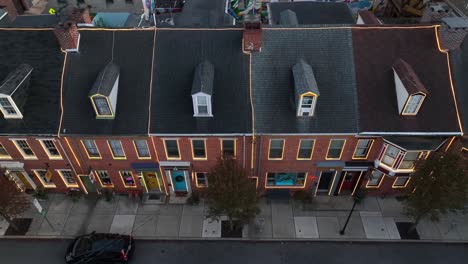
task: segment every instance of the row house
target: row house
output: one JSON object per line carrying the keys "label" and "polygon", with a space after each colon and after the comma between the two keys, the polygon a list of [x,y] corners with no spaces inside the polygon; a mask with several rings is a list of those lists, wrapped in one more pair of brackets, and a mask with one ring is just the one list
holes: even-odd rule
{"label": "row house", "polygon": [[428,157],[432,151],[443,149],[456,137],[463,134],[449,70],[446,50],[439,43],[439,28],[435,26],[405,27],[380,26],[328,27],[307,27],[290,24],[279,27],[262,27],[254,17],[247,17],[243,28],[154,28],[111,30],[77,27],[77,21],[86,21],[86,12],[76,10],[53,29],[0,30],[0,38],[9,40],[0,44],[0,100],[3,117],[0,121],[0,165],[4,175],[16,182],[20,189],[33,191],[39,188],[60,192],[77,189],[89,194],[106,192],[125,193],[143,193],[147,203],[182,202],[194,191],[201,191],[208,185],[207,174],[222,155],[233,155],[261,192],[270,195],[288,196],[298,190],[317,195],[351,195],[361,188],[378,195],[398,193],[407,186],[416,161]]}

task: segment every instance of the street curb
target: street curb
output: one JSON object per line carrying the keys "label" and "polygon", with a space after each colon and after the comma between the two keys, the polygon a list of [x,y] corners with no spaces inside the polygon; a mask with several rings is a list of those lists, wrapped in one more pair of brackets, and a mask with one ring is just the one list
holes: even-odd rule
{"label": "street curb", "polygon": [[[146,237],[134,236],[134,239],[146,241],[218,241],[249,242],[259,243],[266,242],[325,242],[358,243],[411,243],[444,244],[468,244],[468,241],[456,240],[403,240],[387,239],[389,240],[381,239],[326,239],[322,238],[316,239],[306,239],[270,238],[258,238],[254,239],[244,238],[185,238],[157,237]],[[0,240],[50,240],[73,239],[77,236],[1,236]]]}

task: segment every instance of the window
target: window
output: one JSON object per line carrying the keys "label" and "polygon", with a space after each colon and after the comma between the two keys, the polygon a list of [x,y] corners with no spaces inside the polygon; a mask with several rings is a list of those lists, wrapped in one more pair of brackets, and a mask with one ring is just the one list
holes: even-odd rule
{"label": "window", "polygon": [[406,187],[406,186],[409,181],[409,177],[407,176],[403,176],[399,177],[396,177],[396,178],[392,186],[392,187],[396,188],[401,187]]}
{"label": "window", "polygon": [[382,163],[388,166],[393,167],[395,161],[399,153],[399,149],[391,145],[387,145],[387,148],[382,159],[381,160]]}
{"label": "window", "polygon": [[78,185],[71,172],[71,170],[58,170],[59,174],[62,178],[62,179],[67,187],[78,187]]}
{"label": "window", "polygon": [[207,173],[201,172],[197,172],[195,173],[196,179],[196,186],[199,187],[207,187],[208,185],[208,178]]}
{"label": "window", "polygon": [[208,101],[206,96],[196,96],[197,104],[197,111],[196,115],[207,115],[209,114],[208,109]]}
{"label": "window", "polygon": [[403,114],[417,114],[417,113],[422,102],[424,98],[424,95],[420,94],[413,94],[415,95],[411,95],[403,111]]}
{"label": "window", "polygon": [[120,140],[108,140],[108,143],[110,147],[114,159],[125,159],[126,157],[123,149]]}
{"label": "window", "polygon": [[328,151],[326,159],[340,159],[341,157],[342,151],[345,144],[346,140],[342,139],[331,139],[330,142]]}
{"label": "window", "polygon": [[52,159],[60,159],[62,158],[54,142],[54,140],[40,140],[40,142],[46,152],[47,155]]}
{"label": "window", "polygon": [[313,116],[314,112],[315,96],[312,96],[308,95],[306,96],[302,96],[301,99],[299,111],[299,116]]}
{"label": "window", "polygon": [[[119,173],[123,182],[125,187],[136,187],[136,185],[131,171],[119,171]],[[110,179],[109,180],[110,182]]]}
{"label": "window", "polygon": [[297,159],[310,160],[312,157],[314,144],[314,140],[306,139],[301,139],[299,145],[297,157]]}
{"label": "window", "polygon": [[269,155],[269,159],[277,159],[279,160],[283,158],[283,154],[284,140],[282,139],[271,139],[270,142]]}
{"label": "window", "polygon": [[222,152],[223,156],[230,156],[234,157],[236,154],[235,144],[235,140],[233,139],[222,139]]}
{"label": "window", "polygon": [[166,155],[168,159],[180,159],[180,157],[178,145],[178,140],[164,140],[165,144],[166,151]]}
{"label": "window", "polygon": [[86,150],[88,157],[91,159],[101,158],[99,151],[94,141],[92,140],[83,140],[82,143],[84,146]]}
{"label": "window", "polygon": [[2,144],[0,144],[0,159],[11,159],[11,157]]}
{"label": "window", "polygon": [[20,114],[13,105],[8,97],[0,97],[0,109],[3,114],[5,118],[22,118],[21,112]]}
{"label": "window", "polygon": [[25,159],[31,159],[31,158],[35,159],[36,157],[34,153],[30,147],[26,140],[14,140],[15,143],[22,155]]}
{"label": "window", "polygon": [[51,180],[52,175],[52,171],[48,170],[38,169],[37,170],[33,170],[34,173],[38,178],[44,187],[49,188],[55,188],[56,186]]}
{"label": "window", "polygon": [[379,187],[384,175],[382,172],[375,170],[373,170],[369,178],[367,185],[367,187]]}
{"label": "window", "polygon": [[106,97],[100,96],[96,96],[98,97],[93,97],[93,100],[97,113],[98,116],[112,116],[112,113]]}
{"label": "window", "polygon": [[134,145],[136,149],[138,157],[141,159],[144,158],[151,158],[148,146],[146,140],[134,140]]}
{"label": "window", "polygon": [[266,186],[282,186],[286,187],[297,186],[303,187],[305,185],[306,173],[294,173],[282,172],[280,173],[267,173],[267,177]]}
{"label": "window", "polygon": [[420,152],[407,152],[404,157],[402,161],[399,166],[399,169],[413,169],[415,161],[417,160],[420,154]]}
{"label": "window", "polygon": [[353,155],[353,159],[366,159],[371,148],[374,140],[370,139],[359,139],[357,144],[356,147],[355,151]]}
{"label": "window", "polygon": [[96,171],[97,174],[102,186],[106,187],[107,186],[113,186],[112,182],[108,173],[106,172],[108,171]]}
{"label": "window", "polygon": [[206,159],[205,140],[198,140],[192,139],[192,150],[193,158],[196,159]]}

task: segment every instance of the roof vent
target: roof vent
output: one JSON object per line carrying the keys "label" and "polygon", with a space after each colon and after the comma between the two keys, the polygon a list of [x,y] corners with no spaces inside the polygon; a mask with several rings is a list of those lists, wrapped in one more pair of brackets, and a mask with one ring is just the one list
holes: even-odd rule
{"label": "roof vent", "polygon": [[284,25],[294,25],[294,26],[299,24],[298,21],[297,17],[295,12],[289,9],[286,9],[280,13],[280,17],[279,24]]}
{"label": "roof vent", "polygon": [[204,61],[198,65],[195,70],[194,79],[192,84],[192,88],[191,92],[195,117],[213,117],[212,110],[211,98],[213,94],[214,70],[213,64],[208,61]]}
{"label": "roof vent", "polygon": [[406,62],[402,59],[398,59],[394,64],[393,67],[395,83],[395,86],[397,97],[399,113],[401,115],[416,115],[418,112],[424,100],[428,93],[424,86],[420,80],[411,66]]}
{"label": "roof vent", "polygon": [[317,99],[320,94],[318,88],[316,80],[311,66],[301,59],[293,66],[292,70],[294,79],[294,84],[295,100],[297,108],[297,116],[313,116]]}
{"label": "roof vent", "polygon": [[89,94],[90,99],[96,114],[96,118],[101,119],[111,119],[115,118],[115,114],[117,105],[117,100],[119,80],[120,70],[119,66],[112,62],[109,62],[106,66],[99,74]]}
{"label": "roof vent", "polygon": [[22,110],[27,98],[27,91],[29,87],[29,82],[30,76],[33,70],[31,66],[27,64],[22,64],[19,66],[7,76],[0,86],[0,109],[5,119],[23,119]]}

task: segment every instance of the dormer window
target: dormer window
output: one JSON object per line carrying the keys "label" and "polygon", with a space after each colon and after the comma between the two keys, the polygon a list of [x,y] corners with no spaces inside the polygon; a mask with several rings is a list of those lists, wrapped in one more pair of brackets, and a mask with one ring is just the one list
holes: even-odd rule
{"label": "dormer window", "polygon": [[214,67],[209,61],[205,61],[196,66],[195,73],[191,92],[193,104],[194,114],[195,117],[213,117],[212,110],[211,99],[213,92],[214,71]]}
{"label": "dormer window", "polygon": [[118,85],[119,83],[120,69],[114,62],[110,62],[99,74],[89,94],[90,99],[96,114],[96,119],[111,119],[115,118],[115,114],[117,105]]}
{"label": "dormer window", "polygon": [[1,84],[0,82],[0,109],[5,119],[22,119],[23,116],[21,111],[26,100],[27,95],[27,91],[29,84],[29,80],[31,73],[33,69],[30,65],[22,64],[9,74]]}
{"label": "dormer window", "polygon": [[421,107],[424,100],[428,93],[424,86],[418,77],[413,69],[408,63],[401,59],[398,59],[393,66],[395,83],[395,87],[397,96],[397,100],[399,112],[400,115],[416,115]]}
{"label": "dormer window", "polygon": [[303,60],[299,60],[293,67],[294,87],[295,95],[296,99],[295,100],[297,108],[297,116],[301,117],[304,116],[313,116],[315,111],[316,102],[319,94],[318,88],[313,71],[310,65]]}

